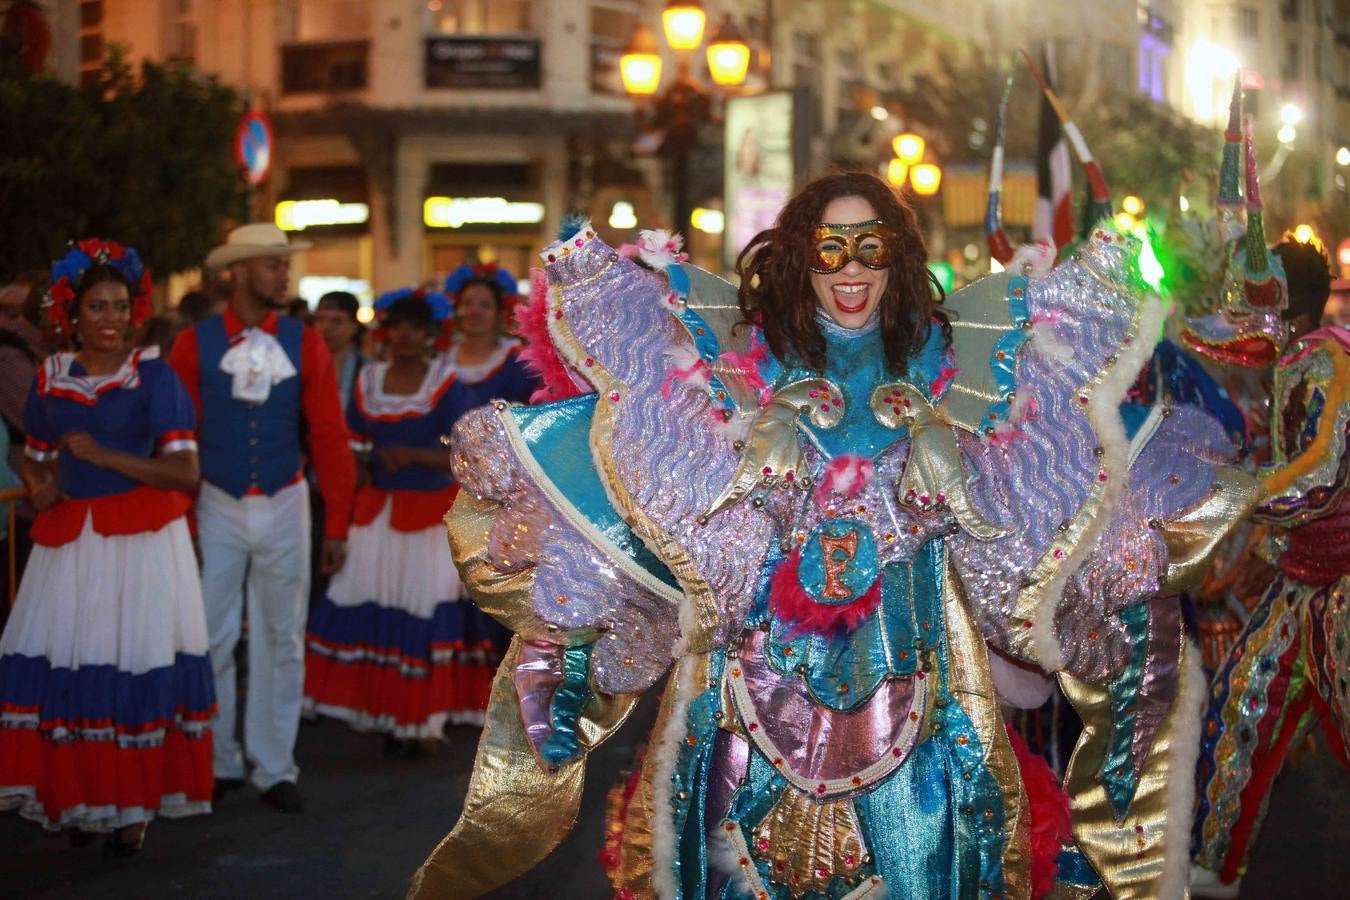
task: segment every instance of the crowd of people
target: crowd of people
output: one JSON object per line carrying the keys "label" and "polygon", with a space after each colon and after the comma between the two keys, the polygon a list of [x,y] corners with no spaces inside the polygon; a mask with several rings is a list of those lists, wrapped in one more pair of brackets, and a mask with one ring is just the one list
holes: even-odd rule
{"label": "crowd of people", "polygon": [[[12,278],[0,292],[0,389],[9,480],[26,506],[13,540],[24,569],[0,642],[0,803],[81,845],[103,834],[108,854],[136,854],[152,818],[201,814],[246,784],[279,813],[303,811],[294,747],[303,716],[329,716],[383,737],[389,755],[426,756],[451,724],[489,725],[460,822],[413,879],[414,896],[476,896],[503,884],[545,856],[576,819],[586,755],[626,719],[641,693],[669,675],[649,749],[611,794],[604,860],[618,896],[908,897],[1025,896],[1235,896],[1273,784],[1292,746],[1320,726],[1329,749],[1350,764],[1350,332],[1326,319],[1332,280],[1322,248],[1289,238],[1267,247],[1250,134],[1231,122],[1214,227],[1224,249],[1209,275],[1209,314],[1174,317],[1140,278],[1134,240],[1102,223],[1057,261],[1053,248],[1024,248],[997,274],[945,296],[929,272],[915,213],[879,178],[854,172],[811,181],[739,257],[736,286],[687,265],[678,238],[659,231],[610,249],[585,220],[566,220],[523,302],[510,272],[468,264],[439,284],[382,293],[368,334],[351,293],[289,307],[290,259],[306,247],[268,223],[240,226],[204,262],[228,290],[182,298],[179,324],[152,317],[152,279],[135,250],[101,238],[78,241],[45,277]],[[1012,711],[1063,708],[1065,734],[1043,735]],[[246,691],[239,702],[239,642],[247,640]]]}
{"label": "crowd of people", "polygon": [[[97,238],[77,241],[48,275],[9,278],[0,301],[0,410],[6,421],[8,485],[27,489],[14,541],[23,572],[0,642],[0,805],[84,845],[102,833],[110,855],[136,854],[152,819],[206,813],[229,792],[250,783],[266,805],[286,814],[304,810],[294,749],[302,715],[328,715],[387,736],[388,751],[410,757],[433,751],[448,722],[480,725],[506,632],[464,598],[440,522],[456,489],[442,441],[461,414],[493,399],[526,402],[535,388],[508,330],[517,284],[493,265],[467,265],[450,276],[445,290],[405,289],[378,298],[373,333],[363,336],[357,297],[340,291],[320,298],[311,318],[287,306],[291,257],[306,248],[269,223],[240,226],[204,261],[228,292],[219,303],[203,292],[181,298],[178,319],[151,316],[153,281],[135,249]],[[241,716],[236,650],[248,643]]]}

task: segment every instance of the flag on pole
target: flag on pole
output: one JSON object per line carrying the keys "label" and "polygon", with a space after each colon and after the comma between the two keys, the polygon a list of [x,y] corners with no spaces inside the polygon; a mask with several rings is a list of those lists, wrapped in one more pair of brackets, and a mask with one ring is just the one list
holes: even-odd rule
{"label": "flag on pole", "polygon": [[[1037,187],[1038,195],[1032,228],[1032,241],[1048,241],[1061,250],[1072,241],[1074,233],[1070,196],[1072,187],[1071,166],[1068,144],[1057,113],[1048,98],[1043,94],[1040,105],[1037,162]],[[1055,75],[1052,45],[1047,44],[1043,53],[1044,76],[1053,88]]]}

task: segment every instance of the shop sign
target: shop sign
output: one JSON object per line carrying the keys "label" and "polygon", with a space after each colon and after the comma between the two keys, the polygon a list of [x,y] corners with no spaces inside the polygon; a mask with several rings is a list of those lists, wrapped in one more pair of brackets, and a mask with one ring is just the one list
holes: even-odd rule
{"label": "shop sign", "polygon": [[458,228],[464,225],[536,224],[542,221],[545,212],[543,204],[535,202],[508,201],[501,197],[466,197],[456,198],[433,196],[424,201],[424,223],[431,228]]}
{"label": "shop sign", "polygon": [[275,221],[278,227],[286,231],[301,231],[309,227],[365,224],[370,220],[369,204],[357,202],[340,202],[335,199],[316,199],[312,200],[288,200],[279,202],[275,209]]}
{"label": "shop sign", "polygon": [[541,84],[541,45],[537,38],[439,36],[426,39],[425,80],[427,88],[538,88]]}

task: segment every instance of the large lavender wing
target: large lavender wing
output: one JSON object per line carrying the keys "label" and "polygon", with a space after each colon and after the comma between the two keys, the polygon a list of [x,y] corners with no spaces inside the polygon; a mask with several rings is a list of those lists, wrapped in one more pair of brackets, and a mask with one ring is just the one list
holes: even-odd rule
{"label": "large lavender wing", "polygon": [[705,520],[703,516],[735,474],[739,461],[730,436],[718,426],[725,401],[709,374],[720,351],[713,328],[703,326],[689,299],[688,275],[677,265],[668,266],[665,278],[644,269],[602,243],[586,225],[580,233],[543,251],[550,288],[549,332],[562,357],[595,386],[599,395],[590,437],[597,469],[615,507],[635,532],[676,577],[690,605],[684,632],[686,649],[705,650],[737,630],[750,603],[766,550],[776,528],[766,511],[742,503]]}
{"label": "large lavender wing", "polygon": [[[1013,328],[995,343],[989,364],[1001,394],[988,406],[978,431],[960,437],[968,467],[977,473],[971,488],[972,501],[984,516],[1008,529],[1007,536],[984,542],[963,531],[952,539],[953,558],[974,603],[983,634],[994,644],[1051,672],[1067,668],[1085,674],[1116,670],[1125,655],[1125,627],[1116,614],[1154,594],[1168,575],[1168,552],[1155,524],[1183,516],[1196,501],[1188,495],[1197,483],[1207,488],[1215,482],[1213,467],[1230,447],[1218,447],[1206,418],[1188,415],[1153,424],[1133,444],[1127,437],[1118,406],[1149,355],[1163,322],[1160,301],[1141,290],[1134,239],[1098,229],[1075,257],[1040,277],[1012,276],[1006,283]],[[1164,457],[1180,471],[1179,481],[1146,482]]]}
{"label": "large lavender wing", "polygon": [[[457,423],[451,438],[452,466],[462,488],[447,519],[454,558],[476,602],[526,640],[564,647],[594,644],[589,665],[597,689],[612,694],[638,692],[652,685],[669,666],[678,633],[679,591],[661,579],[659,568],[643,562],[614,524],[582,511],[595,506],[575,494],[590,458],[557,459],[569,449],[560,441],[547,441],[539,454],[550,453],[554,478],[545,472],[509,406],[499,403],[470,412]],[[584,397],[530,410],[534,414],[558,411],[574,419],[563,427],[588,427],[575,408],[588,402]],[[564,489],[556,472],[569,470],[575,473]]]}

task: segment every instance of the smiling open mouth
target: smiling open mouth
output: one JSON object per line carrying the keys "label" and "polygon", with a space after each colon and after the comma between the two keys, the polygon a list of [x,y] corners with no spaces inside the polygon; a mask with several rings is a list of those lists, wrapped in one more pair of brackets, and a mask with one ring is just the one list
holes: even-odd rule
{"label": "smiling open mouth", "polygon": [[846,314],[860,313],[866,306],[869,294],[869,290],[866,284],[848,284],[832,286],[832,295],[839,312]]}

